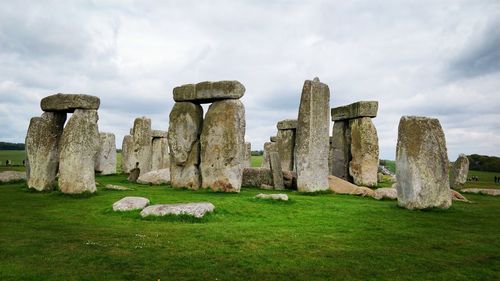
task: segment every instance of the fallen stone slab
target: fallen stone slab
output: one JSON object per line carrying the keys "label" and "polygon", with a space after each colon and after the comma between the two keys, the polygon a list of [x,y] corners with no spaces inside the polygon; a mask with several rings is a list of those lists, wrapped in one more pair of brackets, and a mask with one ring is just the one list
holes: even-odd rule
{"label": "fallen stone slab", "polygon": [[339,194],[357,195],[366,196],[372,196],[374,195],[374,191],[368,187],[358,186],[348,182],[340,178],[333,176],[329,175],[331,176],[328,176],[329,187],[332,192]]}
{"label": "fallen stone slab", "polygon": [[369,117],[373,118],[376,117],[378,109],[378,101],[360,101],[351,104],[334,108],[331,109],[331,113],[332,121],[336,121],[352,119],[364,117]]}
{"label": "fallen stone slab", "polygon": [[164,168],[166,169],[163,169],[151,171],[142,175],[141,174],[137,180],[137,183],[144,184],[151,184],[155,185],[164,184],[170,183],[171,180],[170,175],[170,169],[168,168]]}
{"label": "fallen stone slab", "polygon": [[470,202],[469,200],[457,191],[450,189],[450,193],[452,200],[464,202]]}
{"label": "fallen stone slab", "polygon": [[277,124],[277,129],[280,130],[289,130],[296,129],[297,127],[297,120],[295,119],[284,119],[286,120],[279,121]]}
{"label": "fallen stone slab", "polygon": [[148,207],[144,209],[140,213],[142,217],[153,216],[178,215],[189,215],[197,218],[201,218],[207,213],[214,211],[215,207],[212,203],[206,202],[198,202],[196,203],[192,203],[170,204],[163,204],[153,205]]}
{"label": "fallen stone slab", "polygon": [[377,200],[388,199],[393,200],[397,200],[397,189],[395,188],[379,188],[374,191],[373,198]]}
{"label": "fallen stone slab", "polygon": [[255,198],[264,199],[270,199],[275,200],[288,201],[288,197],[287,194],[261,194],[263,193],[256,195]]}
{"label": "fallen stone slab", "polygon": [[195,84],[188,84],[173,88],[173,95],[174,101],[179,102],[209,103],[221,100],[232,99],[239,99],[245,94],[245,87],[238,81],[222,81],[214,82],[206,81]]}
{"label": "fallen stone slab", "polygon": [[472,188],[467,188],[465,189],[459,190],[464,193],[469,193],[486,195],[495,196],[500,196],[500,189],[490,189]]}
{"label": "fallen stone slab", "polygon": [[75,111],[75,109],[80,109],[97,110],[100,105],[100,100],[98,97],[89,95],[81,94],[65,94],[59,93],[54,95],[48,96],[41,100],[41,110],[48,112],[57,112],[59,111],[71,113]]}
{"label": "fallen stone slab", "polygon": [[[130,188],[122,186],[116,185],[108,184],[104,186],[104,189],[113,190],[118,190],[122,191],[127,190],[131,190]],[[97,186],[97,183],[96,184]]]}
{"label": "fallen stone slab", "polygon": [[6,183],[15,181],[26,180],[26,174],[25,172],[9,171],[3,171],[5,172],[0,172],[0,183]]}
{"label": "fallen stone slab", "polygon": [[113,210],[116,211],[129,211],[141,209],[145,208],[151,202],[146,198],[142,197],[138,197],[128,196],[130,197],[125,197],[118,201],[113,204]]}

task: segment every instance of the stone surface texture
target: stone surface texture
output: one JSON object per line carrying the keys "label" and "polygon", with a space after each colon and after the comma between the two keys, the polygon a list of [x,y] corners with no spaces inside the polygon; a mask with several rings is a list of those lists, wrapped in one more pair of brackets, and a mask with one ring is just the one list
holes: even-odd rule
{"label": "stone surface texture", "polygon": [[245,94],[245,88],[239,81],[225,81],[211,82],[207,81],[194,84],[189,84],[175,87],[173,91],[173,97],[176,102],[209,103],[229,99],[239,99]]}
{"label": "stone surface texture", "polygon": [[146,173],[139,176],[138,180],[137,178],[137,183],[144,184],[154,184],[152,185],[166,184],[170,182],[170,169],[168,168],[164,168],[166,169],[154,170]]}
{"label": "stone surface texture", "polygon": [[107,183],[104,187],[104,189],[113,190],[121,190],[119,191],[131,190],[130,188],[118,185],[108,184]]}
{"label": "stone surface texture", "polygon": [[200,160],[200,145],[199,138],[201,133],[203,121],[203,110],[201,106],[190,102],[176,102],[170,114],[170,119],[168,141],[170,152],[170,161],[171,183],[173,187],[183,188],[198,189],[201,185],[201,176],[199,168]]}
{"label": "stone surface texture", "polygon": [[152,138],[166,138],[168,137],[168,133],[167,131],[159,130],[152,130]]}
{"label": "stone surface texture", "polygon": [[210,213],[214,211],[215,207],[212,203],[206,202],[199,202],[197,203],[169,204],[162,204],[149,206],[144,209],[140,213],[142,217],[153,216],[178,215],[187,215],[195,217],[200,218],[204,217],[206,213]]}
{"label": "stone surface texture", "polygon": [[0,172],[0,183],[6,183],[14,181],[26,180],[26,172],[10,171],[2,171],[4,172]]}
{"label": "stone surface texture", "polygon": [[95,96],[80,94],[65,94],[59,93],[54,95],[48,96],[41,100],[41,110],[48,112],[66,112],[71,113],[75,111],[75,109],[80,109],[97,110],[100,105],[100,99]]}
{"label": "stone surface texture", "polygon": [[329,135],[329,108],[330,94],[328,86],[315,79],[314,81],[306,80],[303,87],[299,109],[295,148],[295,155],[297,175],[297,187],[300,192],[313,192],[323,190],[328,190],[328,173]]}
{"label": "stone surface texture", "polygon": [[349,121],[335,121],[333,126],[332,133],[332,143],[331,141],[332,149],[332,155],[331,174],[335,176],[343,179],[348,181],[352,181],[352,178],[349,173],[349,163],[351,159],[350,151],[351,143],[351,134],[349,128]]}
{"label": "stone surface texture", "polygon": [[270,168],[270,152],[275,151],[273,152],[277,152],[277,144],[274,142],[265,142],[264,145],[263,156],[261,166],[263,168]]}
{"label": "stone surface texture", "polygon": [[295,119],[285,119],[287,120],[282,120],[277,123],[277,129],[280,130],[295,130],[297,127],[297,120]]}
{"label": "stone surface texture", "polygon": [[367,117],[373,118],[377,116],[378,106],[378,101],[360,101],[344,106],[337,107],[331,109],[331,113],[332,121],[336,121],[352,119],[358,118]]}
{"label": "stone surface texture", "polygon": [[350,147],[351,159],[349,163],[349,173],[356,185],[367,186],[377,186],[377,177],[379,161],[379,151],[377,131],[370,117],[364,117],[362,118],[353,119],[349,121],[349,129],[351,137],[351,143]]}
{"label": "stone surface texture", "polygon": [[111,133],[106,133],[102,132],[99,133],[100,143],[99,149],[96,158],[95,167],[95,171],[103,175],[108,175],[116,173],[116,150],[115,135]]}
{"label": "stone surface texture", "polygon": [[140,210],[144,208],[150,204],[150,202],[147,198],[130,196],[131,197],[125,197],[121,199],[113,204],[113,210],[116,211],[125,211]]}
{"label": "stone surface texture", "polygon": [[[138,162],[141,175],[148,172],[152,170],[152,140],[151,119],[146,117],[139,117],[134,120],[133,133],[133,146],[136,164]],[[134,165],[135,168],[135,162]]]}
{"label": "stone surface texture", "polygon": [[244,157],[243,168],[246,168],[251,167],[252,162],[251,147],[251,143],[249,142],[245,142],[244,151]]}
{"label": "stone surface texture", "polygon": [[168,168],[170,167],[170,157],[168,149],[168,139],[166,138],[153,138],[152,143],[152,170],[156,170]]}
{"label": "stone surface texture", "polygon": [[469,200],[457,191],[452,189],[450,189],[450,195],[452,199],[452,200],[457,201],[466,202],[470,202]]}
{"label": "stone surface texture", "polygon": [[356,195],[367,196],[373,196],[375,192],[371,189],[367,187],[359,186],[353,184],[340,178],[333,176],[329,175],[328,178],[329,185],[329,189],[335,193],[340,194]]}
{"label": "stone surface texture", "polygon": [[97,110],[90,110],[76,109],[66,125],[62,134],[60,144],[59,181],[59,188],[63,193],[74,194],[86,192],[92,193],[96,191],[94,169],[97,153],[99,149],[100,143],[99,133],[97,124],[98,118]]}
{"label": "stone surface texture", "polygon": [[239,192],[241,187],[243,168],[245,159],[243,153],[245,145],[245,111],[244,106],[240,100],[224,100],[215,102],[211,104],[207,112],[204,120],[202,133],[200,138],[201,146],[201,163],[200,167],[202,176],[202,187],[211,189],[216,191],[233,192]]}
{"label": "stone surface texture", "polygon": [[462,189],[461,192],[466,193],[480,194],[485,195],[496,196],[500,196],[500,189],[493,189],[475,188],[465,188],[467,189]]}
{"label": "stone surface texture", "polygon": [[395,188],[379,188],[374,191],[373,198],[377,200],[388,199],[393,200],[397,200],[397,189]]}
{"label": "stone surface texture", "polygon": [[281,160],[281,165],[283,170],[290,171],[294,171],[294,157],[295,143],[296,129],[284,129],[282,130],[278,130],[276,146],[276,150],[278,153]]}
{"label": "stone surface texture", "polygon": [[466,183],[469,169],[469,161],[466,155],[461,153],[454,163],[452,167],[451,172],[450,184],[452,189],[458,190],[462,189]]}
{"label": "stone surface texture", "polygon": [[[246,168],[243,170],[242,187],[256,187],[269,186],[271,190],[273,187],[273,178],[272,174],[271,169],[267,168],[260,168],[253,167],[249,168]],[[291,171],[283,171],[283,177],[284,185],[286,189],[296,189],[296,173]]]}
{"label": "stone surface texture", "polygon": [[397,181],[398,205],[407,209],[444,208],[449,208],[452,204],[449,189],[449,164],[446,145],[445,136],[441,126],[439,120],[431,118],[410,116],[403,116],[400,120],[398,131],[398,137],[396,155],[396,175]]}
{"label": "stone surface texture", "polygon": [[136,160],[135,154],[134,150],[133,137],[132,135],[125,135],[122,144],[122,170],[123,172],[128,174],[131,170],[135,168]]}
{"label": "stone surface texture", "polygon": [[283,201],[288,201],[289,199],[287,194],[265,194],[261,193],[257,195],[256,194],[255,198],[263,199],[267,199]]}
{"label": "stone surface texture", "polygon": [[271,170],[273,178],[273,183],[274,189],[279,190],[281,190],[285,188],[283,178],[283,174],[281,165],[281,161],[278,153],[276,152],[271,152],[270,154]]}
{"label": "stone surface texture", "polygon": [[52,190],[56,184],[56,177],[59,165],[60,140],[63,132],[63,127],[66,120],[66,113],[46,112],[40,117],[35,117],[31,119],[25,141],[26,156],[28,161],[28,165],[26,170],[28,187],[39,191]]}

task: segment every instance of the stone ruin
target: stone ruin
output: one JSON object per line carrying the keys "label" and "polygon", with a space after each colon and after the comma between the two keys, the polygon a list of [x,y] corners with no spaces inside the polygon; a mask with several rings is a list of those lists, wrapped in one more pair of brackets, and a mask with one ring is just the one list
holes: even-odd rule
{"label": "stone ruin", "polygon": [[97,154],[95,165],[95,171],[101,175],[107,175],[116,174],[116,148],[115,135],[111,133],[106,133],[102,132],[99,133],[100,141],[100,148]]}
{"label": "stone ruin", "polygon": [[[40,191],[54,190],[56,183],[56,176],[59,171],[58,185],[61,192],[66,193],[96,192],[94,173],[97,154],[100,148],[100,140],[97,122],[100,99],[94,96],[75,94],[57,94],[46,97],[41,100],[41,108],[44,112],[41,117],[33,117],[30,121],[26,137],[27,173],[27,187]],[[73,113],[65,127],[64,125],[68,113]]]}
{"label": "stone ruin", "polygon": [[[245,88],[239,81],[220,81],[218,82],[204,82],[184,85],[174,88],[173,95],[175,103],[170,114],[168,141],[170,149],[170,159],[171,181],[173,187],[186,187],[191,189],[208,188],[216,191],[233,192],[239,192],[242,180],[242,171],[249,154],[244,140],[245,130],[245,107],[239,99],[244,95]],[[203,109],[200,104],[211,103],[203,120]]]}
{"label": "stone ruin", "polygon": [[456,190],[462,190],[467,180],[467,177],[469,169],[469,161],[466,155],[464,154],[460,154],[456,161],[454,163],[451,170],[450,177],[451,175],[450,182],[450,187]]}
{"label": "stone ruin", "polygon": [[352,104],[331,109],[331,116],[334,123],[332,131],[332,137],[330,141],[330,173],[335,176],[354,183],[359,186],[376,186],[379,161],[379,151],[377,131],[371,119],[376,117],[378,109],[378,102],[374,101],[360,101]]}

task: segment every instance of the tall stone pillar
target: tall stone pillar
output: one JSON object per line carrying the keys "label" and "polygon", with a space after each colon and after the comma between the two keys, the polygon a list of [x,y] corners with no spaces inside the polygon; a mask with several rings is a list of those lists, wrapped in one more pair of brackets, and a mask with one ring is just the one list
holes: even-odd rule
{"label": "tall stone pillar", "polygon": [[[122,144],[122,172],[128,174],[131,170],[135,168],[136,159],[134,151],[133,136],[131,135],[125,135]],[[133,135],[133,130],[132,133]]]}
{"label": "tall stone pillar", "polygon": [[377,131],[370,117],[363,117],[350,120],[349,123],[351,138],[351,152],[352,158],[349,164],[349,172],[352,177],[355,184],[361,186],[377,186],[377,177],[379,161],[379,152]]}
{"label": "tall stone pillar", "polygon": [[95,165],[95,171],[103,175],[108,175],[116,173],[116,150],[115,135],[112,133],[99,133],[100,141],[100,146],[97,155]]}
{"label": "tall stone pillar", "polygon": [[[137,162],[139,163],[140,175],[142,175],[150,171],[152,167],[152,157],[151,159],[152,151],[152,138],[151,119],[144,117],[139,117],[134,120],[133,135],[133,145],[136,163]],[[134,165],[135,168],[135,162]]]}
{"label": "tall stone pillar", "polygon": [[276,144],[278,153],[281,160],[281,166],[284,171],[294,171],[294,160],[295,140],[297,124],[297,120],[283,120],[277,123],[277,127],[278,131]]}

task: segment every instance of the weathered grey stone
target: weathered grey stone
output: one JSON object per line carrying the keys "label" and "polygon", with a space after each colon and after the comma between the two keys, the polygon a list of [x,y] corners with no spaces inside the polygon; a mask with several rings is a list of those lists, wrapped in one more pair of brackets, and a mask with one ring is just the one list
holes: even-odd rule
{"label": "weathered grey stone", "polygon": [[184,187],[192,189],[198,189],[201,185],[201,177],[199,168],[200,158],[200,145],[199,138],[201,133],[203,121],[203,111],[202,106],[188,102],[176,102],[170,114],[169,123],[168,143],[170,150],[170,162],[171,182],[172,186],[180,188]]}
{"label": "weathered grey stone", "polygon": [[159,130],[152,130],[152,138],[166,138],[168,137],[168,133],[167,131]]}
{"label": "weathered grey stone", "polygon": [[461,192],[466,193],[480,194],[485,195],[496,196],[500,196],[500,189],[493,189],[475,188],[465,188],[467,189],[462,189]]}
{"label": "weathered grey stone", "polygon": [[281,161],[277,152],[270,152],[270,156],[271,170],[273,178],[273,185],[276,190],[281,190],[285,188],[283,180],[283,174],[281,165]]}
{"label": "weathered grey stone", "polygon": [[277,123],[277,129],[280,130],[295,130],[297,127],[297,120],[295,119],[285,119],[287,120],[282,120]]}
{"label": "weathered grey stone", "polygon": [[80,94],[65,94],[59,93],[54,95],[48,96],[41,100],[41,110],[48,112],[73,112],[77,109],[97,110],[100,105],[100,99],[95,96]]}
{"label": "weathered grey stone", "polygon": [[393,200],[397,200],[397,189],[395,188],[380,188],[376,189],[373,195],[373,198],[377,200],[388,199]]}
{"label": "weathered grey stone", "polygon": [[130,173],[131,170],[135,168],[136,163],[136,159],[134,150],[133,137],[132,135],[125,135],[122,144],[122,169],[123,173]]}
{"label": "weathered grey stone", "polygon": [[374,192],[373,190],[367,187],[355,185],[340,178],[330,175],[328,178],[329,185],[329,189],[335,193],[340,194],[356,195],[367,196],[373,196]]}
{"label": "weathered grey stone", "polygon": [[343,179],[347,181],[352,181],[352,178],[349,173],[349,163],[351,160],[350,147],[351,149],[351,134],[348,121],[335,121],[333,126],[332,133],[332,155],[331,174],[335,176]]}
{"label": "weathered grey stone", "polygon": [[200,218],[204,217],[206,213],[210,213],[214,211],[215,207],[212,203],[206,202],[200,202],[198,203],[170,204],[162,204],[149,206],[144,209],[140,213],[142,217],[153,216],[178,215],[187,215],[195,217]]}
{"label": "weathered grey stone", "polygon": [[[121,190],[119,191],[131,190],[130,188],[118,185],[108,184],[107,183],[104,187],[104,189],[113,190]],[[96,184],[97,186],[97,181]]]}
{"label": "weathered grey stone", "polygon": [[466,183],[469,169],[469,161],[466,155],[464,154],[460,154],[456,161],[454,163],[451,172],[451,177],[450,182],[451,188],[458,190],[462,189]]}
{"label": "weathered grey stone", "polygon": [[170,169],[168,168],[164,168],[166,169],[154,170],[146,173],[139,176],[138,180],[137,178],[137,183],[144,184],[154,184],[152,185],[166,184],[170,182]]}
{"label": "weathered grey stone", "polygon": [[201,82],[197,84],[188,84],[173,88],[173,97],[176,102],[212,103],[212,102],[229,99],[239,99],[245,94],[245,88],[239,81],[225,81],[211,82],[207,81],[205,82]]}
{"label": "weathered grey stone", "polygon": [[[272,174],[271,169],[267,168],[258,168],[252,167],[243,169],[243,173],[242,184],[243,187],[256,187],[269,186],[269,189],[273,189],[273,178]],[[283,179],[284,185],[286,189],[296,189],[296,173],[292,171],[283,171]]]}
{"label": "weathered grey stone", "polygon": [[229,192],[239,192],[241,186],[244,157],[245,113],[244,105],[238,100],[225,100],[215,102],[210,106],[206,114],[200,139],[201,145],[201,163],[200,167],[202,176],[202,184],[203,188],[210,188],[213,190]]}
{"label": "weathered grey stone", "polygon": [[35,117],[31,119],[27,133],[25,143],[26,155],[28,160],[27,175],[27,183],[28,187],[39,191],[52,190],[56,183],[56,176],[59,164],[60,139],[63,131],[63,127],[66,120],[66,113],[60,113],[44,112],[41,117]]}
{"label": "weathered grey stone", "polygon": [[98,115],[96,110],[90,110],[76,109],[71,117],[68,121],[61,136],[60,151],[59,174],[59,188],[61,192],[73,194],[77,193],[90,192],[92,193],[96,191],[94,168],[97,154],[100,145],[99,134],[97,123],[98,119]]}
{"label": "weathered grey stone", "polygon": [[281,160],[281,165],[283,170],[292,171],[294,170],[294,158],[295,140],[296,130],[291,129],[282,130],[278,130],[277,138],[276,147],[275,147],[278,153]]}
{"label": "weathered grey stone", "polygon": [[135,159],[135,161],[139,163],[139,167],[141,175],[148,172],[152,170],[152,140],[151,119],[144,117],[139,117],[134,120],[133,135],[133,144]]}
{"label": "weathered grey stone", "polygon": [[434,207],[441,208],[446,208],[450,207],[452,203],[449,190],[449,185],[448,160],[445,136],[438,119],[410,116],[403,116],[400,120],[398,131],[398,136],[396,156],[396,175],[398,182],[397,186],[398,200],[398,205],[410,209],[421,209]]}
{"label": "weathered grey stone", "polygon": [[282,201],[288,201],[289,199],[287,195],[288,194],[265,194],[261,193],[257,195],[256,194],[255,198],[262,199],[268,199]]}
{"label": "weathered grey stone", "polygon": [[274,151],[277,152],[277,146],[275,142],[265,142],[264,145],[263,156],[262,160],[261,167],[270,169],[270,157],[269,159],[270,152]]}
{"label": "weathered grey stone", "polygon": [[271,142],[275,143],[277,140],[277,136],[270,136],[270,142]]}
{"label": "weathered grey stone", "polygon": [[349,122],[351,137],[351,160],[349,163],[349,173],[352,177],[355,184],[365,186],[377,186],[377,176],[379,161],[379,151],[377,131],[370,117],[364,117],[351,120]]}
{"label": "weathered grey stone", "polygon": [[26,180],[26,172],[8,171],[2,171],[4,172],[0,172],[0,183],[6,183],[16,181]]}
{"label": "weathered grey stone", "polygon": [[152,170],[156,170],[168,168],[170,167],[170,156],[168,150],[168,139],[166,138],[153,138],[152,143]]}
{"label": "weathered grey stone", "polygon": [[130,196],[131,197],[125,197],[118,201],[113,204],[113,210],[116,211],[125,211],[140,210],[144,208],[150,204],[150,202],[147,198]]}
{"label": "weathered grey stone", "polygon": [[95,166],[95,171],[103,175],[108,175],[116,173],[116,150],[115,135],[111,133],[99,133],[100,140],[100,144],[96,159]]}
{"label": "weathered grey stone", "polygon": [[458,201],[470,203],[470,201],[465,197],[457,191],[450,189],[450,195],[453,201]]}
{"label": "weathered grey stone", "polygon": [[244,157],[243,168],[246,168],[251,167],[252,160],[251,149],[251,143],[249,142],[245,142],[244,151]]}
{"label": "weathered grey stone", "polygon": [[328,190],[328,173],[329,133],[329,104],[330,94],[328,86],[322,83],[318,81],[314,81],[306,80],[303,87],[299,110],[295,149],[297,176],[297,186],[299,191],[304,192],[311,192],[323,190]]}
{"label": "weathered grey stone", "polygon": [[364,117],[369,117],[373,118],[376,117],[378,109],[378,101],[360,101],[344,106],[337,107],[331,109],[331,113],[332,121],[336,121],[352,119]]}

